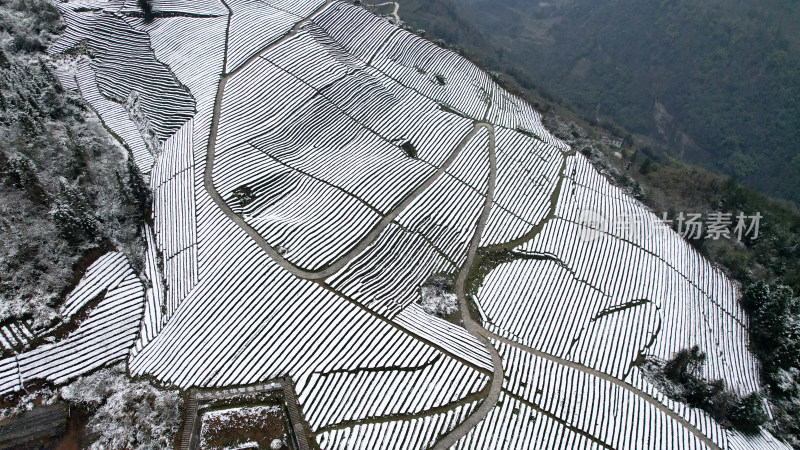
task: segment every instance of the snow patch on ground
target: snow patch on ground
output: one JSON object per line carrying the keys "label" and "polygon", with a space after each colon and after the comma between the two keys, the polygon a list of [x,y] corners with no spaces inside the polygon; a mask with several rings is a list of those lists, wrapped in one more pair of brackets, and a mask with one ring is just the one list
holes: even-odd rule
{"label": "snow patch on ground", "polygon": [[451,314],[457,310],[457,297],[452,291],[452,281],[446,274],[434,274],[420,287],[421,299],[421,307],[426,313],[442,317]]}
{"label": "snow patch on ground", "polygon": [[[279,450],[284,448],[285,435],[264,441],[263,436],[259,437],[260,431],[264,431],[270,427],[270,422],[280,421],[283,413],[281,406],[275,405],[258,405],[254,406],[237,407],[208,411],[202,414],[201,437],[200,448],[225,450],[259,448],[266,448],[262,445],[269,441],[269,448]],[[237,442],[240,438],[243,442]]]}

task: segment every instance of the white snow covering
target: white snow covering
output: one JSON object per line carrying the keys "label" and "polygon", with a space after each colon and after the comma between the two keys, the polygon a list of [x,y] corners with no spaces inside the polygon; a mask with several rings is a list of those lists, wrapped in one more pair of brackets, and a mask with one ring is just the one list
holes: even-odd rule
{"label": "white snow covering", "polygon": [[76,329],[60,340],[53,343],[43,344],[31,350],[0,361],[0,394],[22,389],[25,383],[36,380],[45,380],[59,384],[103,366],[126,358],[138,332],[144,306],[144,289],[122,254],[112,252],[102,257],[89,268],[86,275],[73,292],[71,296],[72,301],[64,311],[65,316],[78,305],[85,303],[86,295],[105,293],[97,306],[93,308]]}
{"label": "white snow covering", "polygon": [[[89,38],[99,56],[58,72],[70,87],[77,88],[149,175],[154,194],[153,229],[147,232],[146,290],[126,274],[73,336],[0,363],[0,389],[5,392],[20,388],[20,378],[62,380],[128,355],[131,374],[152,377],[183,388],[246,385],[288,375],[294,380],[303,411],[321,449],[424,449],[471,414],[492,370],[490,354],[480,341],[460,327],[425,313],[419,305],[420,287],[433,273],[458,273],[464,263],[489,188],[489,145],[493,137],[497,167],[493,201],[480,243],[483,247],[510,243],[524,258],[501,264],[489,273],[475,299],[486,328],[502,337],[628,383],[632,390],[496,341],[506,375],[501,401],[455,448],[703,448],[704,444],[664,411],[632,392],[644,391],[726,449],[772,447],[768,437],[747,438],[719,427],[707,416],[661,396],[630,363],[641,354],[660,357],[695,344],[708,354],[707,377],[722,378],[743,394],[759,388],[755,358],[747,351],[746,318],[736,302],[737,291],[730,281],[674,234],[634,239],[612,232],[590,242],[581,239],[580,211],[590,209],[601,215],[640,214],[651,224],[657,218],[600,176],[583,157],[544,130],[539,114],[466,60],[347,2],[257,0],[202,1],[154,0],[154,21],[143,23],[132,0],[105,2],[88,0],[59,3],[68,27],[51,52],[62,52]],[[314,272],[335,264],[375,229],[380,234],[338,271],[318,282],[299,278],[277,263],[215,203],[204,182],[209,162],[211,183],[226,205],[292,266]],[[73,314],[98,291],[115,263],[110,256],[70,295],[63,314]],[[451,311],[454,297],[421,292],[441,312]],[[375,228],[412,194],[417,195],[382,229]],[[141,112],[122,106],[135,90],[141,97]],[[148,58],[142,67],[118,56],[127,52]],[[146,93],[142,88],[150,78],[158,81]]]}

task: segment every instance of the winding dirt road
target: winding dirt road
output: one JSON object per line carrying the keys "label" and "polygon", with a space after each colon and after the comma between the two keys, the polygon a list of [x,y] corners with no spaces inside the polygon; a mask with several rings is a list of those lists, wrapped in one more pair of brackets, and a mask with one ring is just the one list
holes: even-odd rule
{"label": "winding dirt road", "polygon": [[455,283],[455,292],[457,296],[464,326],[468,332],[481,341],[491,355],[493,367],[493,373],[490,379],[490,389],[487,397],[475,411],[463,422],[440,439],[433,448],[433,450],[446,450],[454,445],[471,430],[482,421],[495,406],[501,393],[504,376],[503,364],[500,355],[486,337],[487,332],[480,324],[473,320],[469,310],[466,298],[466,281],[473,264],[481,239],[493,203],[496,184],[496,161],[494,128],[491,124],[483,123],[489,132],[489,144],[488,149],[489,171],[487,186],[487,192],[482,211],[470,242],[466,260],[460,271]]}
{"label": "winding dirt road", "polygon": [[393,5],[394,7],[393,11],[390,13],[397,22],[400,22],[400,18],[398,14],[399,8],[400,6],[398,2],[386,2],[382,3],[372,5],[378,7],[388,5]]}

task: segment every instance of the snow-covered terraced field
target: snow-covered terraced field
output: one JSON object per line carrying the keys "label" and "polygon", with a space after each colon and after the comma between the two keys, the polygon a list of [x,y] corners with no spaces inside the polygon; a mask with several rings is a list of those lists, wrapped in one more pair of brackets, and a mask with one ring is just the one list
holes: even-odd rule
{"label": "snow-covered terraced field", "polygon": [[144,138],[130,117],[124,106],[103,96],[98,86],[95,73],[86,60],[80,60],[78,64],[78,69],[73,76],[76,83],[75,87],[91,107],[98,114],[106,128],[121,138],[139,167],[149,168],[154,163],[154,158]]}
{"label": "snow-covered terraced field", "polygon": [[[594,442],[605,448],[646,449],[669,448],[706,448],[704,444],[684,427],[655,406],[633,393],[603,379],[545,359],[500,342],[494,342],[503,358],[508,377],[504,384],[507,395],[533,407],[577,433],[590,436]],[[704,415],[696,414],[690,420],[708,436],[717,442],[724,440],[721,429]]]}
{"label": "snow-covered terraced field", "polygon": [[92,299],[99,298],[99,302],[91,309],[75,330],[53,343],[43,344],[31,350],[0,360],[0,395],[22,389],[25,383],[42,380],[60,383],[109,364],[126,358],[138,332],[144,306],[144,292],[141,281],[133,272],[124,256],[118,253],[109,253],[99,259],[89,267],[78,285],[69,295],[60,312],[65,321],[87,307]]}
{"label": "snow-covered terraced field", "polygon": [[[705,375],[710,379],[724,378],[729,384],[744,392],[752,392],[758,385],[755,358],[747,351],[746,318],[738,303],[736,288],[674,232],[666,230],[646,232],[658,224],[657,218],[598,175],[582,155],[575,155],[572,164],[575,169],[562,188],[554,219],[546,224],[540,234],[519,248],[526,253],[553,255],[562,266],[556,279],[548,283],[549,289],[536,295],[521,294],[518,301],[522,303],[559,300],[565,309],[571,311],[566,317],[577,318],[570,325],[584,328],[573,335],[578,342],[571,349],[563,345],[546,347],[533,346],[554,354],[583,362],[616,376],[622,376],[631,360],[610,365],[596,354],[603,353],[613,358],[614,353],[605,351],[604,341],[596,338],[598,332],[612,342],[624,338],[633,349],[652,339],[645,354],[667,359],[679,349],[698,345],[708,356]],[[609,219],[609,232],[592,239],[579,238],[586,228],[581,225],[580,212],[591,210]],[[639,232],[629,233],[614,226],[619,217],[639,217]],[[650,305],[636,314],[637,323],[629,322],[624,305],[644,302]],[[615,336],[612,324],[619,319],[633,327],[628,336]],[[494,293],[487,296],[506,304],[508,292],[494,283],[488,286]],[[497,277],[507,279],[506,286],[518,277],[510,266],[499,268]],[[547,321],[533,320],[531,327],[546,326]],[[602,314],[605,325],[591,320]],[[581,290],[571,289],[572,284],[587,286]],[[503,319],[498,318],[497,327],[505,328]],[[596,329],[604,326],[610,330],[604,333]]]}
{"label": "snow-covered terraced field", "polygon": [[[108,255],[65,302],[64,315],[75,314],[101,288],[109,291],[75,335],[17,357],[0,361],[1,390],[18,390],[21,378],[62,380],[125,356],[132,376],[151,376],[183,388],[255,384],[287,375],[293,379],[310,436],[322,449],[651,448],[757,448],[770,445],[768,435],[748,438],[719,426],[705,414],[668,399],[643,377],[634,363],[644,356],[664,357],[695,344],[708,354],[707,377],[721,378],[743,394],[759,388],[755,361],[747,349],[746,323],[733,284],[672,232],[631,237],[616,228],[593,240],[582,239],[581,212],[587,208],[610,219],[623,214],[642,216],[637,232],[658,220],[543,128],[540,115],[468,61],[356,6],[337,1],[239,0],[153,0],[154,20],[145,23],[133,0],[60,2],[68,28],[51,52],[85,48],[93,50],[57,71],[66,88],[77,89],[150,178],[154,201],[144,272],[145,288],[127,274],[110,288],[115,257]],[[462,311],[450,322],[422,311],[420,286],[434,274],[452,274]],[[487,272],[473,301],[481,325],[466,311],[463,284],[478,247],[514,256]],[[116,315],[113,348],[99,350],[88,338],[112,331],[98,318],[108,301]],[[70,350],[66,367],[50,364]]]}
{"label": "snow-covered terraced field", "polygon": [[[177,82],[167,67],[156,59],[151,48],[149,35],[145,32],[134,28],[123,16],[105,11],[93,11],[88,14],[79,15],[82,35],[78,38],[71,31],[53,45],[51,52],[66,52],[79,43],[85,43],[87,51],[92,55],[90,65],[95,77],[97,88],[103,97],[124,106],[131,119],[151,144],[149,149],[152,154],[159,151],[159,143],[172,134],[196,112],[193,98],[185,88]],[[64,6],[65,12],[70,7]]]}
{"label": "snow-covered terraced field", "polygon": [[383,416],[412,415],[421,413],[428,409],[455,406],[467,394],[480,391],[486,383],[486,377],[449,357],[440,354],[420,366],[400,369],[372,370],[368,369],[325,373],[313,373],[300,391],[298,399],[304,406],[304,410],[312,430],[334,427],[343,422],[355,422]]}
{"label": "snow-covered terraced field", "polygon": [[317,433],[317,443],[323,450],[382,450],[386,449],[423,450],[431,447],[437,442],[437,438],[451,430],[458,424],[464,421],[475,409],[475,401],[455,408],[442,413],[426,415],[421,417],[359,424],[351,427],[337,428]]}
{"label": "snow-covered terraced field", "polygon": [[32,329],[33,322],[31,319],[26,321],[17,321],[9,323],[0,327],[0,351],[12,352],[16,349],[27,346],[31,340],[35,337],[34,333]]}
{"label": "snow-covered terraced field", "polygon": [[503,393],[495,406],[489,414],[458,443],[453,448],[460,450],[473,449],[495,449],[526,450],[531,448],[552,449],[568,448],[583,449],[600,449],[607,448],[594,442],[589,438],[574,431],[524,402]]}

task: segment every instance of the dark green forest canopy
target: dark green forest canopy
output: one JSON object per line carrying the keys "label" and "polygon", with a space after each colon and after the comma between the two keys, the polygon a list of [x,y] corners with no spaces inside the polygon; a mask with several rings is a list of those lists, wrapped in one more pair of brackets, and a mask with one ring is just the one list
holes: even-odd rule
{"label": "dark green forest canopy", "polygon": [[[527,89],[538,87],[589,118],[609,118],[633,132],[658,137],[688,161],[737,178],[746,185],[783,198],[800,201],[800,3],[784,0],[729,1],[713,0],[616,1],[566,0],[555,2],[532,2],[525,0],[441,0],[424,3],[412,0],[402,3],[401,18],[416,28],[422,28],[482,56],[488,64],[514,76]],[[442,31],[459,22],[464,33]]]}

